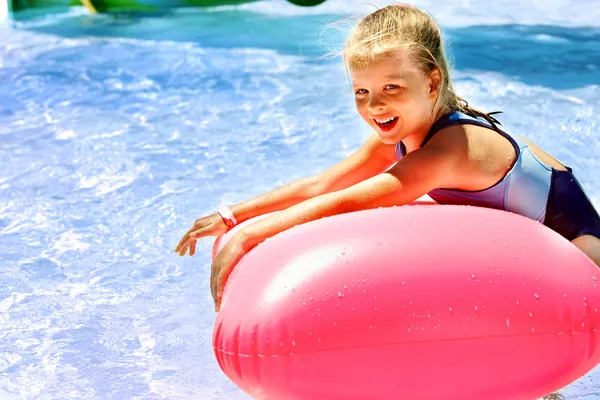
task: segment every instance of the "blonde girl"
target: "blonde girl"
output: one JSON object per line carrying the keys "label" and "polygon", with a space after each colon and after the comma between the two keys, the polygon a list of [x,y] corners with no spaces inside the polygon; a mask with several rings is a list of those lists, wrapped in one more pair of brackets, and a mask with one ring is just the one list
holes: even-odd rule
{"label": "blonde girl", "polygon": [[351,81],[358,113],[372,127],[374,134],[353,154],[320,174],[293,182],[271,192],[196,220],[174,250],[181,255],[194,254],[197,239],[221,234],[237,223],[274,211],[281,212],[248,225],[235,234],[214,260],[211,269],[211,292],[218,312],[223,286],[233,267],[247,252],[266,239],[296,225],[333,215],[380,207],[401,206],[427,194],[439,203],[471,205],[506,210],[538,221],[564,236],[600,266],[600,218],[570,169],[530,142],[505,132],[493,116],[471,107],[455,93],[451,81],[439,27],[427,13],[409,5],[395,4],[378,10],[360,20],[349,35],[344,47],[344,60]]}

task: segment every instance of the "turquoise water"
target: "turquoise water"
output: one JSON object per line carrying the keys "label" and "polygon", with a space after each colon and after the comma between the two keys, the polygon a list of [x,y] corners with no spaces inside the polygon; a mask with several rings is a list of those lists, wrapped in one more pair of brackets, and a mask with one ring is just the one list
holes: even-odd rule
{"label": "turquoise water", "polygon": [[[185,10],[158,16],[123,15],[90,17],[81,11],[14,21],[0,27],[0,398],[89,399],[246,399],[222,374],[212,356],[211,339],[214,316],[208,285],[211,240],[200,241],[196,257],[178,258],[171,251],[194,219],[212,212],[218,205],[239,202],[297,178],[321,171],[355,150],[370,133],[355,113],[347,79],[339,59],[321,59],[328,49],[339,45],[340,33],[332,29],[322,32],[325,24],[357,12],[360,5],[333,0],[321,8],[308,10],[265,4],[198,11]],[[563,0],[550,11],[523,5],[509,13],[472,8],[465,19],[466,6],[439,8],[439,17],[452,48],[458,91],[473,104],[489,110],[503,110],[502,123],[539,144],[574,169],[596,205],[600,205],[599,165],[600,135],[600,31],[594,15],[578,2],[565,6]],[[600,378],[593,372],[562,391],[570,399],[597,399]],[[578,20],[566,18],[560,7],[577,13]]]}

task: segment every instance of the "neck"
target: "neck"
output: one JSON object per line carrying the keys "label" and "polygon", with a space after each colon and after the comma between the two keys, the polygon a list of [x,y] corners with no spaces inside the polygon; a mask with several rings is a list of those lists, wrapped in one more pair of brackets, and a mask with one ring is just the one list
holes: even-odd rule
{"label": "neck", "polygon": [[433,118],[430,118],[427,123],[422,126],[418,131],[414,133],[402,140],[406,148],[406,152],[409,153],[419,148],[427,136],[431,129],[434,124],[444,115],[450,112],[450,108],[446,106],[440,108]]}

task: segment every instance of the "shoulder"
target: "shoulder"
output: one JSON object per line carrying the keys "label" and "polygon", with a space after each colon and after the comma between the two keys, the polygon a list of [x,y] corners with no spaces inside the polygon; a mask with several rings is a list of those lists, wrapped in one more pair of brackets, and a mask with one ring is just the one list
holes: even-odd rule
{"label": "shoulder", "polygon": [[468,161],[470,137],[472,136],[473,130],[486,129],[475,125],[458,124],[449,126],[443,128],[439,131],[421,148],[418,151],[425,155],[431,154],[447,163],[449,162],[455,164]]}
{"label": "shoulder", "polygon": [[456,124],[444,128],[437,132],[424,148],[431,146],[432,150],[435,148],[448,152],[448,156],[454,157],[466,164],[473,158],[479,159],[488,155],[492,155],[498,147],[502,147],[509,146],[512,150],[512,144],[501,134],[493,128],[489,127],[471,124]]}
{"label": "shoulder", "polygon": [[472,168],[469,139],[469,131],[473,128],[481,128],[477,126],[457,124],[443,128],[439,131],[422,147],[409,153],[398,163],[396,175],[405,177],[404,179],[418,180],[424,184],[431,186],[431,188],[455,185],[459,177],[467,175]]}
{"label": "shoulder", "polygon": [[373,157],[377,157],[388,162],[396,162],[395,144],[389,144],[383,143],[377,134],[373,133],[364,143],[359,150],[362,154],[364,156],[369,158]]}
{"label": "shoulder", "polygon": [[471,190],[480,190],[491,186],[507,173],[518,155],[518,150],[515,143],[501,132],[490,127],[468,124],[457,124],[445,128],[439,131],[422,149],[429,153],[437,152],[441,154],[445,164],[453,166],[450,174],[444,176],[445,181],[441,187],[454,187]]}
{"label": "shoulder", "polygon": [[445,127],[436,133],[428,143],[424,146],[441,147],[454,150],[466,149],[469,141],[472,138],[473,134],[483,131],[488,131],[493,132],[492,129],[476,125],[468,124],[457,124]]}
{"label": "shoulder", "polygon": [[455,176],[463,171],[465,164],[468,164],[468,147],[464,133],[460,126],[451,126],[441,130],[426,144],[420,148],[410,152],[399,161],[392,170],[394,175],[404,182],[414,185],[422,186],[426,191],[449,184],[455,181]]}

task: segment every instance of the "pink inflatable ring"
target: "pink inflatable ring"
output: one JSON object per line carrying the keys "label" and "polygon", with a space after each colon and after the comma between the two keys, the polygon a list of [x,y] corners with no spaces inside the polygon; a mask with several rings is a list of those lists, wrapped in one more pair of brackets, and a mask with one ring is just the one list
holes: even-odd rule
{"label": "pink inflatable ring", "polygon": [[[237,386],[256,399],[293,400],[428,400],[535,399],[561,388],[589,372],[600,360],[598,268],[571,243],[539,223],[509,212],[474,207],[441,205],[415,205],[355,212],[326,218],[294,227],[260,244],[239,262],[226,284],[221,309],[216,321],[213,342],[215,355],[222,370]],[[221,247],[230,233],[215,242],[215,251]]]}

